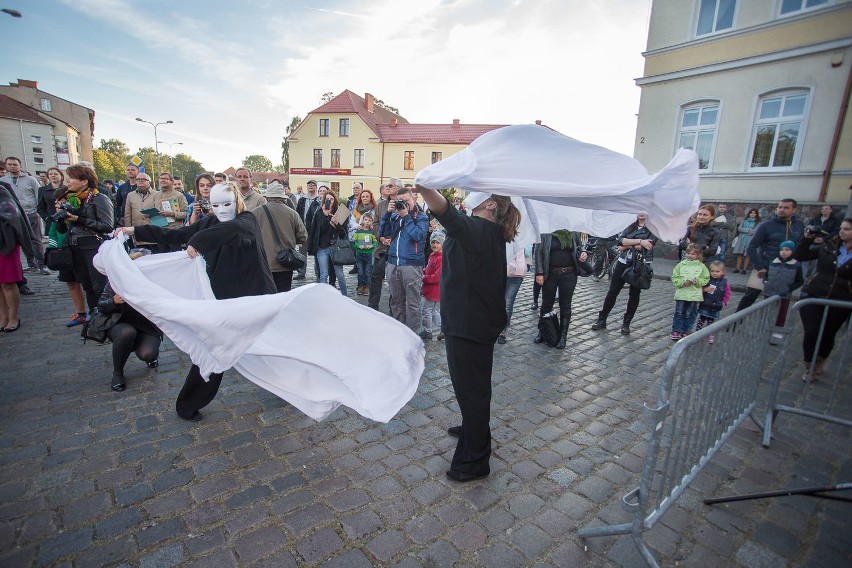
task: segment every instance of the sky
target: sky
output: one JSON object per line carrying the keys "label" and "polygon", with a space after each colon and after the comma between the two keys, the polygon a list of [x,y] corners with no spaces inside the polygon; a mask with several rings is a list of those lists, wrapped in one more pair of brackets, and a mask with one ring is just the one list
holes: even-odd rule
{"label": "sky", "polygon": [[154,145],[153,128],[134,119],[174,123],[157,128],[162,151],[184,151],[213,171],[239,165],[247,155],[261,154],[280,164],[283,133],[294,115],[303,116],[320,105],[323,93],[348,89],[363,96],[367,92],[393,106],[411,123],[452,123],[522,124],[537,120],[569,136],[632,156],[640,92],[633,80],[641,76],[651,0],[297,0],[221,1],[217,0],[0,0],[0,7],[18,9],[24,16],[19,20],[0,13],[0,32],[4,36],[3,84],[21,79],[36,80],[41,90],[96,110],[95,141],[117,137],[133,149]]}

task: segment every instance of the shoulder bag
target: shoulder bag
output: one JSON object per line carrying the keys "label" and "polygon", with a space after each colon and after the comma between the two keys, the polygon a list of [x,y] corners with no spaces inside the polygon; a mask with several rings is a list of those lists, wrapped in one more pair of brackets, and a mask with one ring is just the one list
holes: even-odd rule
{"label": "shoulder bag", "polygon": [[284,247],[281,240],[273,219],[266,205],[263,205],[262,207],[269,221],[278,251],[276,256],[276,260],[280,266],[286,269],[295,270],[299,270],[306,266],[306,257],[296,250]]}
{"label": "shoulder bag", "polygon": [[653,277],[653,269],[650,263],[646,263],[642,252],[634,250],[633,261],[631,265],[625,269],[621,276],[623,280],[633,287],[644,290],[650,288]]}
{"label": "shoulder bag", "polygon": [[332,262],[335,265],[355,265],[355,253],[353,248],[351,242],[346,239],[336,239],[331,241],[329,248]]}
{"label": "shoulder bag", "polygon": [[122,313],[118,311],[108,315],[98,312],[92,315],[90,321],[86,322],[83,327],[81,333],[81,337],[84,341],[91,340],[101,345],[106,342],[109,329],[115,325],[121,317]]}
{"label": "shoulder bag", "polygon": [[45,263],[48,268],[52,270],[69,270],[73,268],[73,262],[72,253],[70,247],[64,246],[65,247],[53,248],[49,248],[45,249]]}

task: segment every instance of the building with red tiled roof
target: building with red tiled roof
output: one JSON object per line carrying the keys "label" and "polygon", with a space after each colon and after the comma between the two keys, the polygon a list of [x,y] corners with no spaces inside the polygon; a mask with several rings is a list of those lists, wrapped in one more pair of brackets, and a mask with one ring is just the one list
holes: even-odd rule
{"label": "building with red tiled roof", "polygon": [[377,103],[375,97],[367,92],[364,97],[346,90],[319,107],[311,111],[289,137],[290,184],[295,188],[311,179],[329,180],[333,190],[344,197],[351,195],[353,182],[358,182],[378,196],[378,186],[392,177],[397,177],[406,182],[412,182],[418,171],[463,149],[480,135],[506,125],[498,124],[463,124],[457,119],[445,124],[412,124],[400,115]]}

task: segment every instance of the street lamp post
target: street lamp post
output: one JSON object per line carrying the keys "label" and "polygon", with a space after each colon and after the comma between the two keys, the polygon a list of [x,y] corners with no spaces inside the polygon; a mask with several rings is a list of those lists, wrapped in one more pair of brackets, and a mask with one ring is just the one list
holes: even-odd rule
{"label": "street lamp post", "polygon": [[173,165],[172,146],[175,145],[183,145],[183,143],[181,142],[171,142],[173,143],[163,141],[162,143],[169,146],[170,169],[170,173],[174,176]]}
{"label": "street lamp post", "polygon": [[158,126],[165,124],[171,124],[174,122],[172,120],[168,120],[163,122],[154,123],[137,117],[135,120],[137,121],[146,123],[152,126],[154,130],[155,142],[155,158],[156,162],[155,169],[158,178],[159,176],[159,151],[158,146],[159,142],[158,138],[157,131]]}

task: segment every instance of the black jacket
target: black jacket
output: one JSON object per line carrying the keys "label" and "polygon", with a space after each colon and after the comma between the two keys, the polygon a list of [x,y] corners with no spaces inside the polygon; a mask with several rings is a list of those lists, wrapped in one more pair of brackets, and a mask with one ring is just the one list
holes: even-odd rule
{"label": "black jacket", "polygon": [[[618,235],[616,241],[619,246],[623,246],[623,239],[633,239],[650,240],[655,246],[658,241],[658,237],[652,233],[650,229],[646,226],[638,226],[638,222],[629,226]],[[643,256],[646,263],[653,261],[653,248],[650,250],[642,249]],[[621,254],[625,259],[629,251],[623,251]]]}
{"label": "black jacket", "polygon": [[113,204],[108,196],[100,192],[90,198],[85,199],[78,210],[78,219],[69,225],[67,221],[61,221],[57,223],[57,230],[61,233],[67,233],[70,227],[70,245],[85,249],[98,248],[104,239],[111,239],[111,233],[114,227]]}
{"label": "black jacket", "polygon": [[[314,198],[308,197],[303,197],[299,199],[296,207],[296,211],[303,220],[307,231],[310,236],[311,224],[316,211],[320,208],[320,198],[318,193]],[[308,206],[307,216],[305,210]]]}
{"label": "black jacket", "polygon": [[234,220],[222,223],[214,215],[190,225],[173,229],[166,229],[150,225],[135,226],[135,237],[141,241],[193,246],[204,258],[212,289],[217,299],[277,293],[262,245],[262,239],[256,218],[250,211],[243,211]]}
{"label": "black jacket", "polygon": [[848,301],[852,301],[852,261],[848,261],[841,266],[837,266],[839,248],[841,244],[838,237],[825,242],[821,245],[811,248],[814,238],[802,237],[797,244],[794,254],[794,258],[801,261],[816,260],[816,269],[803,286],[802,293],[815,297]]}
{"label": "black jacket", "polygon": [[333,239],[347,239],[348,233],[347,225],[344,224],[333,227],[330,222],[332,217],[325,215],[321,210],[317,210],[314,214],[312,222],[308,231],[307,250],[309,254],[316,255],[317,250],[328,247],[328,243]]}
{"label": "black jacket", "polygon": [[[553,235],[550,233],[540,235],[541,242],[534,246],[534,269],[536,275],[543,275],[545,279],[549,276],[550,270],[550,252],[552,244]],[[575,271],[577,270],[577,259],[578,255],[586,250],[582,248],[579,238],[579,233],[575,231],[573,234],[573,249],[571,257]]]}
{"label": "black jacket", "polygon": [[139,331],[157,336],[162,340],[163,334],[161,330],[152,322],[127,303],[116,304],[114,300],[115,293],[108,282],[104,288],[98,303],[98,311],[103,314],[108,315],[118,312],[122,315],[118,322],[130,323]]}
{"label": "black jacket", "polygon": [[806,226],[812,226],[819,227],[828,234],[828,238],[832,238],[838,235],[842,219],[833,214],[823,222],[821,214],[809,219]]}
{"label": "black jacket", "polygon": [[721,240],[719,229],[711,223],[706,225],[695,224],[688,227],[687,232],[684,238],[681,242],[681,249],[685,250],[688,244],[687,239],[691,240],[691,244],[696,244],[702,247],[703,258],[705,262],[713,259],[716,255]]}
{"label": "black jacket", "polygon": [[45,223],[45,233],[47,234],[53,221],[50,217],[56,212],[55,203],[55,196],[57,192],[64,193],[66,187],[64,184],[55,189],[52,184],[48,184],[39,188],[37,199],[37,212]]}

